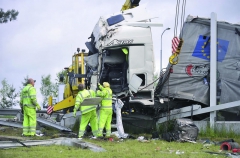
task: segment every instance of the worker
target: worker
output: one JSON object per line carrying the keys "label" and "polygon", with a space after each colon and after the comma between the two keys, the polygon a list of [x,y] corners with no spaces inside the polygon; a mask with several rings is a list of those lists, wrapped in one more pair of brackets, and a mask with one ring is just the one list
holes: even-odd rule
{"label": "worker", "polygon": [[36,94],[36,90],[34,87],[36,80],[34,80],[31,78],[29,78],[27,82],[27,84],[22,90],[20,94],[20,106],[23,112],[24,117],[23,124],[23,136],[35,136],[36,134],[36,123],[37,125],[36,118],[36,109],[39,110],[41,110],[41,108],[39,104],[37,103]]}
{"label": "worker", "polygon": [[81,104],[84,100],[86,98],[91,98],[96,97],[96,95],[95,91],[91,90],[86,90],[84,85],[79,83],[78,88],[79,91],[76,97],[75,105],[74,110],[74,117],[76,117],[76,113],[80,106],[81,115],[80,126],[79,128],[78,139],[81,140],[84,134],[87,125],[90,121],[90,124],[92,131],[93,136],[92,139],[96,139],[97,137],[98,129],[97,120],[97,116],[96,111],[97,105],[87,105],[81,106]]}
{"label": "worker", "polygon": [[110,137],[111,131],[112,112],[112,90],[110,88],[110,84],[107,82],[103,82],[103,87],[99,82],[98,85],[100,90],[97,90],[97,96],[98,96],[102,97],[101,106],[99,114],[99,126],[98,137],[103,137],[103,130],[105,126],[106,132],[106,137]]}

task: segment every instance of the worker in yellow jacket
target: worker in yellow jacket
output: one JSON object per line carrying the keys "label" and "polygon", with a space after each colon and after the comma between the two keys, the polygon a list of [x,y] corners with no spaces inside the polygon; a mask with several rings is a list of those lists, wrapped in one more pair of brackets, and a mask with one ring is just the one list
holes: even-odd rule
{"label": "worker in yellow jacket", "polygon": [[23,136],[32,136],[36,135],[36,123],[37,125],[36,116],[36,107],[37,109],[37,110],[41,110],[41,108],[39,104],[37,103],[36,94],[36,89],[34,88],[35,82],[36,80],[31,79],[33,78],[29,78],[27,84],[22,90],[20,94],[20,106],[23,112],[24,117],[23,124]]}
{"label": "worker in yellow jacket", "polygon": [[96,139],[97,133],[98,133],[97,116],[96,111],[97,105],[95,105],[81,106],[81,104],[84,100],[86,98],[91,98],[96,97],[95,91],[91,90],[86,90],[84,85],[83,84],[79,84],[78,87],[79,91],[76,97],[75,105],[74,109],[74,113],[73,113],[76,118],[76,113],[80,106],[81,116],[80,126],[79,128],[78,139],[80,139],[81,140],[87,125],[90,122],[91,127],[93,135],[92,139]]}
{"label": "worker in yellow jacket", "polygon": [[110,137],[111,131],[112,112],[112,90],[110,88],[110,84],[107,82],[103,82],[103,87],[99,82],[98,85],[100,90],[97,91],[97,96],[98,96],[102,97],[101,106],[99,114],[99,128],[98,137],[102,137],[103,135],[103,130],[105,126],[106,132],[106,137]]}

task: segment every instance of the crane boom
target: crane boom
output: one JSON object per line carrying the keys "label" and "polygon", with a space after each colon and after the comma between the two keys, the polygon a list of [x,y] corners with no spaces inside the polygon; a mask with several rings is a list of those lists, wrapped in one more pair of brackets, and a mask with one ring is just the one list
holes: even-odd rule
{"label": "crane boom", "polygon": [[140,0],[126,0],[123,6],[122,7],[121,11],[122,11],[133,8],[139,6],[139,4]]}

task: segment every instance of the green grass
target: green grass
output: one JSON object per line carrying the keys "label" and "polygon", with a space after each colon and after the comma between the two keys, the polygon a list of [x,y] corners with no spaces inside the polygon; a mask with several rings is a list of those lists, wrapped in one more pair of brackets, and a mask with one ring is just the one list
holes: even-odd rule
{"label": "green grass", "polygon": [[[81,157],[92,158],[96,157],[117,158],[136,158],[134,157],[143,158],[148,158],[163,157],[170,158],[174,157],[191,158],[198,158],[225,157],[220,155],[214,156],[211,154],[203,152],[206,151],[219,152],[219,146],[215,146],[205,147],[200,143],[194,144],[190,143],[168,142],[163,141],[159,140],[152,140],[148,142],[140,142],[136,140],[128,140],[121,142],[115,141],[111,142],[107,141],[91,140],[87,140],[100,146],[106,150],[106,152],[94,152],[87,149],[82,149],[73,147],[63,146],[55,146],[57,145],[49,146],[37,146],[29,148],[21,147],[12,149],[4,150],[0,150],[1,158],[6,158],[13,157],[15,158],[28,157],[49,158],[47,157],[56,158],[70,158]],[[176,152],[178,150],[183,153],[178,155]]]}
{"label": "green grass", "polygon": [[[109,158],[156,158],[162,157],[165,158],[207,158],[218,157],[216,158],[227,157],[224,155],[215,155],[206,153],[206,151],[219,153],[220,154],[224,154],[225,152],[220,150],[220,145],[207,144],[207,146],[198,140],[204,139],[208,139],[215,142],[226,140],[231,138],[240,143],[240,135],[232,131],[228,131],[223,127],[217,131],[213,131],[208,125],[206,131],[200,130],[200,131],[197,143],[193,143],[185,142],[184,143],[178,142],[168,142],[161,140],[149,140],[145,142],[141,142],[135,139],[126,139],[122,141],[115,137],[113,142],[100,140],[93,140],[86,138],[84,141],[93,143],[100,146],[106,150],[105,152],[94,152],[88,149],[83,149],[75,147],[58,145],[44,146],[31,146],[30,148],[22,147],[15,148],[11,149],[0,149],[0,158],[7,158],[11,157],[18,158],[34,157],[39,158],[73,158],[77,157],[90,158],[96,158],[100,157]],[[39,137],[27,138],[30,139],[46,139],[55,138],[61,136],[58,131],[51,129],[47,128],[43,130],[47,135],[43,137]],[[0,131],[0,135],[13,136],[20,136],[22,132],[22,129],[14,128],[7,128]],[[139,135],[133,135],[137,138],[139,136],[143,136],[150,139],[151,135],[149,134],[141,134]],[[181,154],[176,154],[177,150],[183,153]],[[168,125],[164,125],[164,127],[171,126],[170,122]],[[78,129],[78,127],[76,124],[74,131]],[[160,129],[164,131],[163,127]]]}
{"label": "green grass", "polygon": [[[11,157],[18,158],[34,157],[41,158],[73,158],[77,157],[90,158],[104,157],[109,158],[156,158],[160,157],[169,158],[177,157],[184,158],[197,158],[226,157],[223,155],[214,155],[204,152],[206,151],[219,152],[220,146],[211,145],[206,147],[200,142],[195,144],[186,142],[185,143],[175,142],[168,142],[161,140],[150,140],[150,139],[146,142],[141,142],[135,139],[126,139],[122,141],[115,137],[113,142],[100,140],[93,140],[86,138],[85,141],[93,143],[104,148],[107,152],[94,152],[88,149],[83,149],[75,147],[67,146],[60,146],[56,145],[46,146],[31,146],[30,148],[22,147],[15,148],[11,149],[0,149],[0,158],[7,158]],[[0,131],[0,135],[21,136],[21,129],[15,128],[9,128],[4,131]],[[50,129],[45,129],[47,136],[42,137],[38,137],[28,138],[29,139],[46,139],[55,138],[59,136],[58,132]],[[148,134],[142,134],[140,135],[135,135],[135,137],[144,136],[149,138],[152,136]],[[184,153],[180,154],[176,154],[177,150]]]}
{"label": "green grass", "polygon": [[209,124],[208,124],[205,130],[201,129],[200,128],[199,135],[201,137],[208,137],[212,139],[225,138],[230,139],[228,138],[236,139],[240,138],[240,133],[235,132],[234,130],[230,128],[228,131],[224,124],[220,125],[219,128],[215,128],[215,130],[211,129]]}

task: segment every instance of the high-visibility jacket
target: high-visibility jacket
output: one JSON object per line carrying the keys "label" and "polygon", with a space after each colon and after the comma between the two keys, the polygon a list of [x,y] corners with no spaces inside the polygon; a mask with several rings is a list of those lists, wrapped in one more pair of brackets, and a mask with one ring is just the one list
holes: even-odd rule
{"label": "high-visibility jacket", "polygon": [[[76,112],[79,108],[79,107],[86,97],[87,98],[91,98],[96,97],[96,95],[94,91],[92,90],[88,90],[84,89],[84,90],[78,92],[77,96],[76,97],[74,110],[76,110]],[[96,110],[97,105],[93,105],[85,106],[86,105],[80,107],[80,109],[82,114],[84,114],[93,110]]]}
{"label": "high-visibility jacket", "polygon": [[36,95],[36,90],[31,84],[27,84],[27,86],[25,86],[21,92],[20,97],[20,105],[23,106],[29,106],[27,107],[32,108],[36,109],[37,106],[39,106],[37,102]]}
{"label": "high-visibility jacket", "polygon": [[99,85],[100,90],[97,91],[97,95],[102,97],[101,105],[101,109],[112,109],[112,90],[108,87],[105,88],[101,85]]}

